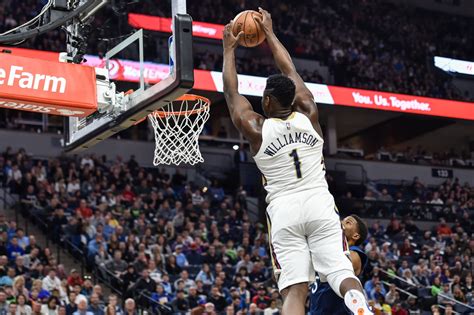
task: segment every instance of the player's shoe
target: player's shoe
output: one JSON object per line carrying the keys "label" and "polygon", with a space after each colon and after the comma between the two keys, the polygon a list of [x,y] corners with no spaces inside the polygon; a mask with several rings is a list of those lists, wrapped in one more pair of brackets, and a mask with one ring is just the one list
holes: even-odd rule
{"label": "player's shoe", "polygon": [[366,302],[366,299],[362,293],[356,290],[350,290],[345,294],[344,299],[345,304],[354,315],[374,315],[374,314],[370,309]]}

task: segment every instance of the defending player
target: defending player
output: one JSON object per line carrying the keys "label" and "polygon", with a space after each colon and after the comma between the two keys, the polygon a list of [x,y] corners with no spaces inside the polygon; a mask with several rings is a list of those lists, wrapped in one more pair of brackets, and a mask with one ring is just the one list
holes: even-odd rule
{"label": "defending player", "polygon": [[[329,314],[334,315],[350,315],[351,313],[342,300],[331,288],[327,282],[323,279],[319,279],[310,286],[310,315],[325,315]],[[350,258],[356,275],[359,276],[363,271],[368,261],[368,258],[364,251],[359,247],[365,240],[368,234],[366,225],[357,215],[351,215],[342,220],[343,229],[350,249]]]}
{"label": "defending player", "polygon": [[231,118],[235,126],[248,140],[255,162],[266,180],[265,187],[267,191],[267,216],[272,226],[270,231],[272,255],[274,263],[274,272],[278,282],[279,289],[285,300],[281,313],[291,315],[305,314],[305,303],[308,292],[308,283],[314,281],[315,271],[326,278],[330,286],[340,297],[344,297],[345,303],[354,314],[372,314],[368,308],[361,283],[356,277],[351,263],[344,254],[346,244],[333,198],[328,189],[322,153],[323,145],[322,131],[318,121],[318,111],[312,95],[297,72],[289,54],[273,32],[271,17],[267,11],[259,9],[262,17],[256,19],[264,31],[276,63],[282,74],[273,75],[268,78],[262,99],[262,106],[267,119],[254,111],[247,99],[239,94],[234,51],[243,32],[236,37],[232,33],[232,22],[225,26],[223,39],[224,53],[223,78],[224,84],[224,93]]}

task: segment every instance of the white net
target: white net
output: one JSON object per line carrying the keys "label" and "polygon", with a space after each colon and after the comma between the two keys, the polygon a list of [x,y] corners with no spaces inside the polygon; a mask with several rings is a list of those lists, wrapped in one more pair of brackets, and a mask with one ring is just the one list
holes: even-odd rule
{"label": "white net", "polygon": [[204,161],[199,148],[198,138],[204,126],[210,115],[210,104],[209,100],[203,97],[194,95],[184,95],[184,96],[166,105],[148,116],[154,129],[156,145],[155,149],[153,162],[155,166],[164,164],[169,165],[173,164],[178,165],[182,163],[193,165]]}

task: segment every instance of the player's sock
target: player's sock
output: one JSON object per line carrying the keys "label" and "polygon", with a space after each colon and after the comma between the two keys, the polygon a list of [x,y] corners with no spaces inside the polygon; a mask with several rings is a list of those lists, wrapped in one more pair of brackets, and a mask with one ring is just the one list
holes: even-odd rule
{"label": "player's sock", "polygon": [[354,315],[373,315],[374,313],[370,310],[365,297],[361,292],[353,289],[354,290],[349,290],[345,295],[344,297],[344,301],[346,305]]}

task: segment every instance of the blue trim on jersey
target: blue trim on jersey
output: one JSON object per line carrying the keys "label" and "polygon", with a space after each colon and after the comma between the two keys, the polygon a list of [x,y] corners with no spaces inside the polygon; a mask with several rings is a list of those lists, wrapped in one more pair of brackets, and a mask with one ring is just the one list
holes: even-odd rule
{"label": "blue trim on jersey", "polygon": [[330,285],[326,282],[321,282],[317,279],[316,283],[311,284],[310,288],[311,292],[310,297],[310,315],[352,315],[352,312],[346,308],[344,301],[331,289]]}
{"label": "blue trim on jersey", "polygon": [[[318,279],[315,283],[311,284],[310,289],[310,315],[352,315],[352,313],[345,305],[344,300],[335,293],[327,282],[322,282]],[[361,260],[362,271],[364,270],[368,262],[368,258],[364,251],[360,247],[356,246],[351,246],[350,249],[352,251],[357,252]]]}
{"label": "blue trim on jersey", "polygon": [[357,252],[361,260],[361,271],[363,271],[366,267],[368,263],[368,257],[364,251],[358,246],[350,246],[350,251],[352,251]]}

